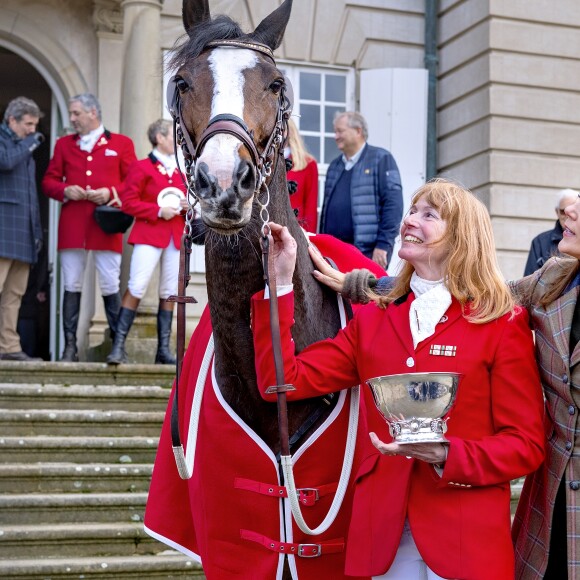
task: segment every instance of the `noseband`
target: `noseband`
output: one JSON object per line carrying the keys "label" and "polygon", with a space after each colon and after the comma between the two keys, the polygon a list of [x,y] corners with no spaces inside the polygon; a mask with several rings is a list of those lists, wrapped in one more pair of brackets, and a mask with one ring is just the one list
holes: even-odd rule
{"label": "noseband", "polygon": [[[193,172],[197,161],[201,155],[206,144],[214,135],[223,134],[232,135],[243,143],[250,154],[252,164],[256,172],[256,180],[254,193],[257,193],[270,175],[275,155],[282,145],[287,128],[287,122],[292,110],[293,100],[292,86],[286,77],[279,94],[275,125],[263,150],[259,152],[253,137],[253,132],[249,130],[245,122],[240,117],[230,114],[219,114],[210,119],[195,147],[183,120],[181,99],[179,90],[176,83],[176,77],[172,77],[169,82],[167,90],[167,101],[170,113],[173,119],[175,147],[180,146],[185,160],[185,170],[188,190],[197,201],[199,199],[193,185]],[[250,49],[265,55],[275,63],[272,51],[268,46],[255,42],[239,40],[217,40],[207,44],[206,48],[226,47]]]}

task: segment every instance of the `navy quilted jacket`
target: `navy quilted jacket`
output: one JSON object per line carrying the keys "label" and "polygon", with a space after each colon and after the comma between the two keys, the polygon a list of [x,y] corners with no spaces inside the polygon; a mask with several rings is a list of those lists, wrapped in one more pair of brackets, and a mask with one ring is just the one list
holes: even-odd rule
{"label": "navy quilted jacket", "polygon": [[[352,218],[354,233],[354,245],[370,258],[375,247],[387,251],[388,260],[391,259],[395,239],[398,234],[403,210],[402,185],[398,168],[395,159],[387,150],[366,144],[359,160],[352,169],[351,192]],[[344,170],[344,163],[341,156],[332,161],[328,169],[325,186],[325,191],[320,224],[320,232],[325,233],[326,210],[334,192],[335,186]]]}
{"label": "navy quilted jacket", "polygon": [[28,263],[35,263],[42,243],[42,232],[35,176],[35,164],[32,154],[29,149],[33,142],[32,136],[19,140],[4,123],[0,127],[0,257],[17,260]]}

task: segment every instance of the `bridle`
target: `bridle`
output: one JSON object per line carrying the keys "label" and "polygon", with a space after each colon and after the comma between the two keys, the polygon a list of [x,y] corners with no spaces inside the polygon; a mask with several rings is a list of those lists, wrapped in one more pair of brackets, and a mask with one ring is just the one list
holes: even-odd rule
{"label": "bridle", "polygon": [[[267,180],[271,175],[276,156],[284,143],[287,132],[287,125],[293,106],[293,92],[291,84],[287,77],[279,92],[275,124],[264,148],[260,152],[249,129],[243,119],[231,114],[219,114],[210,119],[197,144],[194,144],[184,122],[181,97],[177,82],[178,78],[174,76],[170,79],[167,89],[167,104],[173,120],[173,129],[175,154],[179,166],[179,160],[177,148],[180,147],[184,158],[185,170],[181,175],[185,174],[185,184],[189,201],[193,200],[186,214],[186,222],[181,241],[180,262],[178,282],[178,295],[169,297],[168,301],[177,302],[177,357],[174,399],[172,405],[171,428],[172,443],[176,461],[181,477],[188,479],[188,474],[180,435],[178,409],[178,391],[185,348],[185,305],[196,301],[193,297],[187,296],[186,291],[190,278],[189,273],[193,231],[194,207],[200,200],[194,186],[194,177],[195,165],[209,139],[219,134],[233,135],[243,143],[250,154],[256,177],[254,196],[258,195],[263,188],[268,191]],[[253,50],[266,56],[275,64],[272,50],[266,45],[248,40],[232,40],[213,40],[206,45],[206,49],[222,47],[241,48]],[[259,202],[261,209],[260,213],[262,224],[261,233],[263,253],[265,261],[264,268],[267,274],[269,221],[268,209],[269,191],[264,202]],[[279,394],[285,399],[285,393]]]}
{"label": "bridle", "polygon": [[[219,114],[211,118],[195,146],[183,120],[181,95],[177,85],[177,77],[170,78],[167,89],[167,102],[174,124],[174,148],[180,147],[185,161],[185,173],[187,181],[188,193],[192,195],[195,201],[200,201],[192,182],[195,165],[208,141],[217,134],[229,134],[240,140],[249,152],[256,175],[254,194],[257,194],[270,176],[276,153],[280,150],[287,133],[287,122],[291,114],[293,105],[293,93],[291,84],[286,77],[279,94],[275,124],[264,148],[260,153],[254,139],[253,132],[249,130],[243,119],[233,114]],[[264,44],[243,40],[217,40],[207,43],[206,48],[228,47],[249,49],[265,55],[275,64],[272,50]]]}

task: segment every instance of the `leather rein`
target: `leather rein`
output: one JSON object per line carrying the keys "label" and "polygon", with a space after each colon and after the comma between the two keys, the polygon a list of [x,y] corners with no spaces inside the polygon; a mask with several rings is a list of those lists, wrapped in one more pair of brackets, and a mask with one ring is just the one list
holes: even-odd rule
{"label": "leather rein", "polygon": [[[286,391],[293,387],[284,384],[284,374],[282,360],[275,280],[269,250],[269,218],[268,209],[269,193],[266,181],[270,177],[274,160],[284,141],[293,104],[292,87],[287,79],[280,90],[275,124],[265,147],[259,152],[252,134],[243,120],[235,115],[219,114],[210,119],[197,144],[194,144],[183,120],[181,99],[176,77],[171,77],[167,91],[167,103],[173,122],[175,155],[178,162],[177,147],[182,149],[185,167],[185,184],[189,201],[190,195],[194,200],[187,211],[185,228],[181,239],[180,260],[178,283],[178,294],[169,297],[168,301],[177,302],[177,349],[176,376],[171,415],[171,434],[173,450],[180,478],[190,478],[180,434],[178,404],[182,365],[185,352],[186,318],[185,307],[187,303],[196,303],[195,298],[185,295],[190,278],[190,258],[192,250],[194,207],[200,200],[194,188],[194,177],[195,165],[209,139],[218,134],[229,134],[240,140],[249,152],[256,174],[254,197],[264,188],[268,192],[266,202],[261,205],[260,217],[262,221],[261,234],[264,274],[264,279],[270,290],[271,326],[277,385],[273,388],[278,396],[278,419],[282,455],[289,455],[289,441],[286,396]],[[208,43],[206,48],[229,47],[250,49],[265,55],[275,63],[272,50],[264,44],[239,40],[219,40]]]}

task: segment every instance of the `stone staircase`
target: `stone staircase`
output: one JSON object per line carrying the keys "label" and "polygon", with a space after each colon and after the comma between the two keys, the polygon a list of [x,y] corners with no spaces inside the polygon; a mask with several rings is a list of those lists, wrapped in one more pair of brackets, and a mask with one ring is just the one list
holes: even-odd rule
{"label": "stone staircase", "polygon": [[31,579],[56,580],[73,578],[118,580],[133,579],[204,578],[201,567],[188,558],[149,537],[143,530],[142,522],[151,472],[174,369],[164,365],[121,365],[116,370],[99,363],[22,363],[1,361],[0,366],[0,578],[19,580]]}

